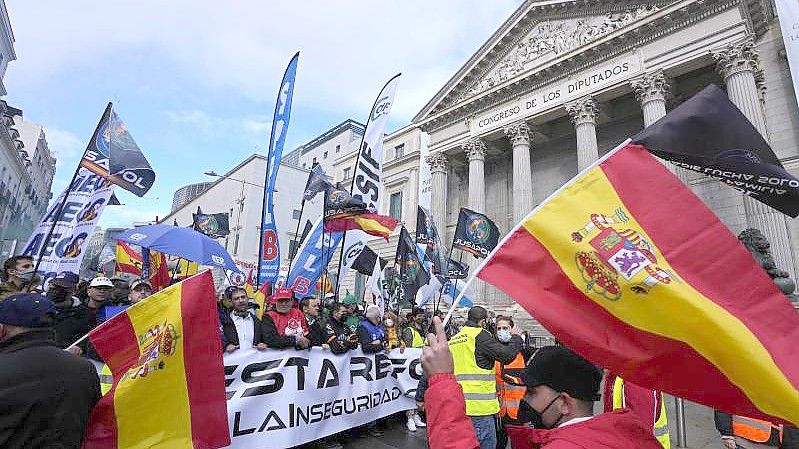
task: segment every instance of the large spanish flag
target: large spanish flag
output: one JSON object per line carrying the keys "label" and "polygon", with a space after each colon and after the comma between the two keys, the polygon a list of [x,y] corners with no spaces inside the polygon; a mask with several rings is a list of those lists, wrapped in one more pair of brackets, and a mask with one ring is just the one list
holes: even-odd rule
{"label": "large spanish flag", "polygon": [[562,342],[590,360],[641,386],[655,389],[736,414],[799,424],[799,359],[796,348],[799,337],[799,315],[736,238],[701,201],[643,147],[629,143],[577,177],[534,210],[505,239],[483,266],[478,276],[509,294]]}
{"label": "large spanish flag", "polygon": [[207,271],[170,287],[130,307],[90,334],[91,342],[113,372],[113,386],[93,409],[83,443],[83,449],[185,448],[208,449],[230,445],[227,417],[224,374],[212,275]]}

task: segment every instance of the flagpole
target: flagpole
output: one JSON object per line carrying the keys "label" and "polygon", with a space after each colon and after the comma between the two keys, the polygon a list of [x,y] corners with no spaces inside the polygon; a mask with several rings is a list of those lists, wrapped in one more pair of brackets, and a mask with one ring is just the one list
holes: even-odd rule
{"label": "flagpole", "polygon": [[[306,202],[304,195],[301,204],[300,215],[297,220],[297,226],[295,232],[296,244],[294,249],[294,253],[290,256],[289,262],[287,278],[287,284],[288,282],[288,277],[290,274],[293,261],[298,251],[300,242],[299,239],[299,231],[300,225],[302,221],[302,216],[304,211],[304,207]],[[324,240],[324,229],[323,231],[323,242]]]}
{"label": "flagpole", "polygon": [[[60,203],[49,230],[41,246],[34,269],[34,274],[37,272],[42,261],[46,250],[52,237],[55,228],[63,215],[63,211],[70,193],[74,187],[74,184],[82,167],[81,163],[85,157],[92,143],[95,139],[103,122],[103,118],[107,116],[109,120],[109,127],[112,108],[112,103],[109,102],[84,152],[79,161],[77,168],[76,168]],[[28,291],[33,285],[34,279],[33,277],[22,291]],[[110,162],[110,153],[109,155],[109,164]]]}
{"label": "flagpole", "polygon": [[[449,281],[449,272],[445,273],[444,272],[444,276],[447,281],[442,286],[439,291],[438,299],[434,301],[434,311],[438,311],[440,304],[443,291]],[[452,254],[453,246],[451,245],[449,249],[448,254],[446,261],[447,269],[448,269],[449,264]]]}
{"label": "flagpole", "polygon": [[[366,132],[371,121],[372,114],[377,104],[381,99],[381,94],[388,85],[396,78],[401,75],[401,73],[394,76],[387,81],[381,89],[370,110],[364,130],[364,133],[358,147],[358,152],[354,166],[356,170],[360,161],[361,152],[366,135]],[[346,240],[346,235],[347,231],[345,229],[342,239],[341,248],[339,258],[339,265],[337,271],[337,275],[335,293],[337,299],[339,295],[341,266],[342,266]],[[349,192],[351,196],[355,181],[354,170],[353,173],[353,177]]]}

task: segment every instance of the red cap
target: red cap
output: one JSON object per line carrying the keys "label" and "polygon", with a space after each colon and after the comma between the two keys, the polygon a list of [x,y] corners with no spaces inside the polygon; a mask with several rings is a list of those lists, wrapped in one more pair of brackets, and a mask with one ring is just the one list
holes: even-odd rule
{"label": "red cap", "polygon": [[279,299],[284,299],[286,298],[293,299],[293,289],[286,287],[275,288],[274,294],[269,297],[269,302],[275,302]]}

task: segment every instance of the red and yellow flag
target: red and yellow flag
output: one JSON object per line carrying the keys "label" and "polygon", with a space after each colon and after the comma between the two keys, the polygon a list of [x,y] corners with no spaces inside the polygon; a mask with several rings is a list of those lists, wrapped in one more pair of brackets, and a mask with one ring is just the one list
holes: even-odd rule
{"label": "red and yellow flag", "polygon": [[510,295],[561,341],[590,360],[632,382],[736,414],[799,425],[799,361],[795,350],[799,337],[799,317],[785,297],[737,239],[699,199],[641,146],[630,144],[617,151],[570,182],[533,212],[509,234],[477,275]]}
{"label": "red and yellow flag", "polygon": [[149,281],[154,292],[160,291],[170,285],[171,281],[165,255],[157,251],[151,250],[149,252],[149,271],[150,277]]}
{"label": "red and yellow flag", "polygon": [[227,417],[224,373],[212,274],[207,271],[160,292],[130,307],[90,334],[89,339],[113,373],[113,386],[93,409],[84,439],[83,449],[134,448],[219,448],[230,444]]}
{"label": "red and yellow flag", "polygon": [[124,273],[132,274],[137,276],[141,276],[142,266],[142,259],[140,254],[134,250],[125,242],[117,241],[116,250],[116,255],[117,271]]}
{"label": "red and yellow flag", "polygon": [[324,228],[325,232],[341,232],[359,229],[371,235],[385,238],[386,240],[392,234],[399,222],[392,217],[371,213],[361,213],[363,214],[350,215],[325,221]]}

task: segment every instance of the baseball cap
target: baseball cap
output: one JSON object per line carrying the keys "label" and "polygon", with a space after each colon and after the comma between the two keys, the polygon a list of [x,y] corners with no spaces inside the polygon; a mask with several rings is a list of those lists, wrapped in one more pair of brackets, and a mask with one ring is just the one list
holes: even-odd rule
{"label": "baseball cap", "polygon": [[66,271],[64,271],[57,274],[58,275],[51,280],[52,283],[61,287],[67,288],[71,288],[78,284],[79,280],[80,280],[78,275],[74,273]]}
{"label": "baseball cap", "polygon": [[96,277],[92,279],[89,285],[89,287],[104,287],[113,288],[114,286],[110,279],[106,278],[108,277],[101,276],[100,277]]}
{"label": "baseball cap", "polygon": [[130,286],[130,290],[135,290],[138,286],[142,285],[146,285],[152,289],[152,286],[150,282],[145,279],[136,279],[138,280],[134,280]]}
{"label": "baseball cap", "polygon": [[276,301],[280,299],[293,299],[293,289],[286,287],[281,287],[276,289],[271,298],[272,300]]}
{"label": "baseball cap", "polygon": [[4,300],[0,302],[0,324],[4,324],[28,328],[34,328],[51,327],[53,322],[51,314],[55,312],[55,305],[46,297],[38,294],[30,293],[18,293],[9,296]]}
{"label": "baseball cap", "polygon": [[564,346],[552,346],[542,348],[536,352],[521,375],[521,379],[525,386],[532,387],[540,385],[546,385],[559,392],[567,393],[574,398],[586,401],[596,401],[600,399],[599,393],[602,373],[596,366]]}

